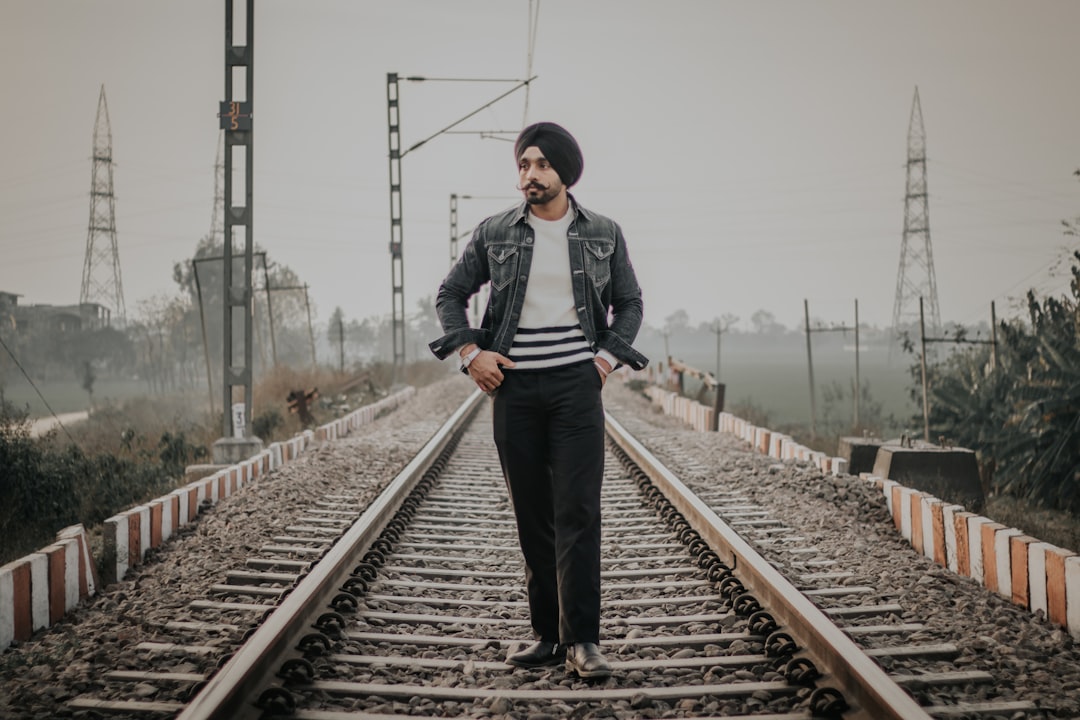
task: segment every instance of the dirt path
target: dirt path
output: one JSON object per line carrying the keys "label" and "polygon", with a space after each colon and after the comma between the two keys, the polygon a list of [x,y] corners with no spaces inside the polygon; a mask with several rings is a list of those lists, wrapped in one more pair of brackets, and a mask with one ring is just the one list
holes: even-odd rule
{"label": "dirt path", "polygon": [[61,423],[67,426],[88,418],[88,411],[79,411],[81,412],[62,413],[55,417],[49,417],[39,418],[31,421],[31,436],[36,437],[43,435]]}

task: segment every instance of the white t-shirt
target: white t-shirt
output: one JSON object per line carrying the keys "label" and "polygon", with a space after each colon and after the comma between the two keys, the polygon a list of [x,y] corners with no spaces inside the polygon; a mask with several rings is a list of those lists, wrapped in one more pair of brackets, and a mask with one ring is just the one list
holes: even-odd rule
{"label": "white t-shirt", "polygon": [[509,353],[518,370],[542,369],[562,366],[593,359],[594,355],[582,330],[574,304],[567,232],[573,218],[572,207],[560,220],[548,221],[529,213],[527,221],[534,231],[533,255],[520,319]]}

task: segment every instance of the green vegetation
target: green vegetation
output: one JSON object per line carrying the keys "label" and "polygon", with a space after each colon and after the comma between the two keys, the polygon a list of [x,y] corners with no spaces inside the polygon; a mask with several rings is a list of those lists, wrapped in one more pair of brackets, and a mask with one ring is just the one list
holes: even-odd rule
{"label": "green vegetation", "polygon": [[[1028,318],[1000,322],[998,330],[998,365],[994,368],[991,349],[987,345],[953,353],[928,369],[931,437],[943,436],[957,444],[976,449],[987,489],[1031,501],[1040,505],[1080,514],[1080,313],[1080,252],[1075,252],[1070,296],[1038,298],[1032,290],[1027,297]],[[919,377],[917,366],[911,369],[917,382]],[[912,396],[922,398],[917,386]]]}
{"label": "green vegetation", "polygon": [[[0,405],[0,466],[4,469],[0,491],[0,563],[7,562],[50,543],[59,529],[78,522],[92,527],[119,510],[168,491],[182,475],[185,464],[205,455],[205,448],[190,441],[184,431],[175,429],[152,435],[137,431],[130,425],[104,447],[91,443],[87,427],[72,441],[53,432],[42,439],[32,439],[27,415],[5,400]],[[103,421],[108,423],[108,412]]]}
{"label": "green vegetation", "polygon": [[[189,464],[210,462],[210,448],[220,434],[220,416],[207,413],[202,393],[132,398],[120,403],[99,402],[87,420],[52,430],[40,439],[32,437],[27,412],[9,400],[0,400],[0,541],[0,565],[51,543],[59,529],[78,522],[91,529],[111,515],[169,492],[183,482],[185,469]],[[286,399],[290,390],[320,388],[320,397],[310,410],[319,425],[387,395],[394,375],[391,365],[377,362],[357,374],[280,368],[261,378],[254,390],[254,432],[267,444],[292,437],[304,429],[297,415],[289,412]],[[442,363],[427,361],[408,365],[402,374],[402,381],[419,387],[444,377],[451,371]]]}

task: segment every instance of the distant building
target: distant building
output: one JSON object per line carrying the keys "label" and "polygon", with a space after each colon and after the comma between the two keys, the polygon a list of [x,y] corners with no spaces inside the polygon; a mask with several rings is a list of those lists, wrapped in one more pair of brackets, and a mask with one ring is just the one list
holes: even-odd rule
{"label": "distant building", "polygon": [[41,331],[62,334],[72,333],[84,330],[97,330],[107,327],[111,324],[111,311],[106,307],[97,303],[85,303],[61,306],[47,305],[18,305],[19,294],[0,291],[0,330],[13,330],[20,334]]}
{"label": "distant building", "polygon": [[15,320],[16,309],[20,295],[3,291],[0,291],[0,331],[14,331],[16,328],[16,318]]}

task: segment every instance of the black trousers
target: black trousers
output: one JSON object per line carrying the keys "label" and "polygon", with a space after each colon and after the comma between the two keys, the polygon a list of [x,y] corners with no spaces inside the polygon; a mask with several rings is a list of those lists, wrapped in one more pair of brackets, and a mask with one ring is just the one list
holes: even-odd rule
{"label": "black trousers", "polygon": [[565,643],[599,642],[600,598],[600,551],[601,529],[600,500],[604,466],[604,417],[601,397],[602,381],[592,361],[550,370],[507,372],[493,402],[494,437],[516,518],[519,540],[526,566],[526,580],[532,627],[540,640]]}

